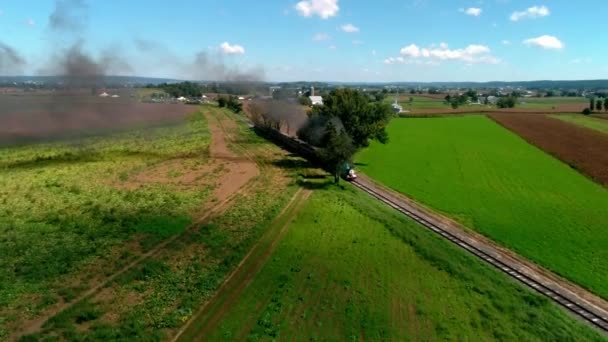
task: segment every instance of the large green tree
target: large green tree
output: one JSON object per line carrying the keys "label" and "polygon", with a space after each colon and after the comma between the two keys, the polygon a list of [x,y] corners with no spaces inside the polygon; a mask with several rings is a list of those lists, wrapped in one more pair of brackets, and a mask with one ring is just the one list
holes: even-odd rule
{"label": "large green tree", "polygon": [[324,105],[314,107],[310,113],[308,123],[298,131],[298,136],[304,140],[319,148],[318,156],[328,170],[333,172],[337,183],[345,163],[349,162],[358,149],[368,146],[371,140],[376,140],[382,143],[388,143],[388,135],[385,129],[394,114],[390,104],[372,100],[368,95],[352,89],[336,89],[323,97]]}
{"label": "large green tree", "polygon": [[607,96],[604,100],[604,111],[608,112],[608,98]]}
{"label": "large green tree", "polygon": [[327,119],[338,118],[341,122],[345,131],[351,138],[355,148],[367,147],[371,140],[377,140],[382,143],[388,142],[388,135],[386,131],[386,127],[394,114],[389,103],[371,101],[368,96],[358,91],[344,88],[331,91],[329,95],[323,98],[324,105],[313,108],[312,116],[318,115]]}
{"label": "large green tree", "polygon": [[589,107],[590,111],[594,111],[595,107],[595,98],[592,97],[590,100],[590,105]]}
{"label": "large green tree", "polygon": [[601,111],[602,109],[602,99],[598,99],[596,103],[596,109],[597,111]]}
{"label": "large green tree", "polygon": [[352,157],[356,151],[356,149],[350,136],[346,132],[345,130],[339,130],[330,120],[326,126],[322,142],[323,147],[319,149],[318,154],[328,168],[334,175],[334,180],[336,184],[339,182],[342,171],[343,165],[351,161]]}

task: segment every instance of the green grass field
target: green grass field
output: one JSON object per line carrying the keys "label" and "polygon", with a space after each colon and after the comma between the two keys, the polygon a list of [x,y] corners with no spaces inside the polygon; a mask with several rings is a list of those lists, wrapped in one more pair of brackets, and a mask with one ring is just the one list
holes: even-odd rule
{"label": "green grass field", "polygon": [[552,115],[551,117],[583,127],[598,131],[603,133],[608,134],[608,120],[597,118],[587,116],[579,114],[573,114],[571,115]]}
{"label": "green grass field", "polygon": [[[551,110],[555,107],[561,105],[587,104],[588,102],[587,98],[573,97],[546,97],[542,98],[519,98],[516,108],[526,109]],[[422,110],[431,110],[444,109],[448,111],[452,110],[451,106],[446,104],[444,100],[414,95],[402,94],[399,97],[399,102],[403,109],[414,112]],[[480,105],[464,105],[459,107],[459,109],[468,109],[472,111],[495,108],[494,106]],[[393,103],[395,99],[395,95],[388,94],[385,100],[387,102]],[[409,101],[411,97],[414,101]]]}
{"label": "green grass field", "polygon": [[253,341],[288,340],[315,341],[374,340],[400,341],[415,340],[601,340],[600,336],[566,314],[544,298],[525,289],[392,210],[349,186],[347,190],[332,189],[316,191],[294,221],[272,257],[234,305],[216,326],[215,331],[204,339],[212,341],[243,340]]}
{"label": "green grass field", "polygon": [[361,171],[392,188],[398,190],[478,231],[524,256],[591,290],[604,298],[608,298],[608,247],[608,214],[608,190],[593,182],[561,162],[547,155],[485,117],[479,116],[454,118],[414,119],[394,119],[389,128],[390,143],[383,145],[374,143],[356,157]]}
{"label": "green grass field", "polygon": [[[174,171],[197,174],[196,161],[203,163],[210,159],[208,155],[209,134],[205,117],[198,114],[187,124],[96,138],[87,142],[89,152],[96,151],[105,158],[97,157],[91,160],[74,160],[71,164],[32,162],[28,176],[30,182],[36,174],[44,180],[55,174],[61,187],[52,187],[59,203],[68,198],[72,208],[60,222],[42,221],[46,226],[23,223],[11,232],[4,228],[0,248],[11,251],[8,259],[2,258],[3,265],[0,289],[4,306],[0,306],[0,341],[15,329],[16,320],[35,317],[48,306],[58,302],[71,301],[79,294],[93,285],[95,280],[103,280],[162,240],[180,233],[184,233],[157,252],[108,283],[98,292],[48,320],[40,329],[22,340],[104,341],[109,340],[168,340],[216,290],[272,222],[298,188],[290,170],[277,166],[297,162],[296,158],[285,159],[286,155],[275,145],[257,136],[242,123],[229,129],[231,150],[259,162],[260,176],[254,178],[246,185],[224,213],[185,229],[192,219],[200,217],[210,187],[193,186],[183,187]],[[171,171],[163,169],[163,184],[150,183],[141,188],[121,188],[123,183],[130,184],[141,169],[158,171],[156,162],[166,159],[180,167]],[[20,149],[32,149],[24,155],[41,155],[43,150],[55,151],[64,145],[41,145],[16,148],[3,157],[20,160]],[[209,117],[237,119],[232,113],[210,106],[202,106],[200,110]],[[29,260],[18,255],[19,249],[42,266],[27,269],[28,273],[10,272]],[[70,198],[70,193],[62,194],[63,185],[73,178],[74,182],[69,184],[80,188],[83,197]],[[92,220],[88,200],[101,207],[102,219]],[[4,208],[13,208],[18,199],[7,196]],[[51,275],[42,267],[60,267]],[[1,172],[8,175],[15,171],[9,168]],[[15,212],[5,216],[16,221]],[[24,211],[19,218],[24,221],[28,216]],[[44,227],[61,224],[53,230]],[[42,205],[31,210],[47,209]],[[217,177],[217,173],[211,173],[208,177]],[[20,243],[15,247],[12,238]]]}
{"label": "green grass field", "polygon": [[583,97],[545,97],[541,98],[519,98],[516,108],[533,109],[552,109],[554,106],[571,104],[570,105],[576,104],[580,104],[585,105],[589,103],[589,100]]}
{"label": "green grass field", "polygon": [[[401,94],[399,97],[399,104],[402,106],[404,110],[408,110],[414,112],[421,110],[440,109],[444,109],[447,111],[453,110],[451,106],[445,103],[445,101],[441,99],[435,99],[427,97],[414,95]],[[488,106],[470,105],[465,105],[458,107],[461,108],[474,110],[482,108],[488,108]],[[385,100],[386,102],[393,103],[395,99],[395,94],[388,94]],[[414,101],[409,101],[411,97]]]}
{"label": "green grass field", "polygon": [[[123,250],[124,243],[137,235],[143,249],[150,248],[159,241],[182,230],[191,222],[192,210],[204,202],[210,190],[206,187],[184,189],[160,182],[131,188],[129,186],[140,170],[170,160],[179,161],[179,170],[187,170],[206,163],[209,138],[206,121],[201,113],[195,113],[186,122],[160,127],[148,128],[75,140],[0,148],[0,251],[0,340],[6,333],[4,325],[23,316],[34,317],[50,305],[73,299],[87,287],[87,280],[133,259],[129,250]],[[171,179],[170,169],[158,178]]]}

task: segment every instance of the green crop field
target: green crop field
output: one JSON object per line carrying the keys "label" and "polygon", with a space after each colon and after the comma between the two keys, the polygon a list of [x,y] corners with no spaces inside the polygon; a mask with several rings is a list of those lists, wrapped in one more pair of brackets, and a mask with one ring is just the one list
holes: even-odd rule
{"label": "green crop field", "polygon": [[589,102],[589,100],[583,97],[544,97],[540,98],[519,98],[516,108],[533,109],[551,109],[555,106],[562,105],[587,105]]}
{"label": "green crop field", "polygon": [[595,130],[604,133],[608,134],[608,120],[586,116],[581,114],[574,114],[570,115],[552,115],[551,117],[583,127]]}
{"label": "green crop field", "polygon": [[470,256],[457,249],[391,209],[348,187],[345,191],[334,188],[316,191],[293,222],[272,257],[234,305],[223,315],[206,338],[210,341],[245,340],[290,340],[313,341],[369,340],[403,341],[417,340],[602,340],[597,333],[573,319],[544,298],[524,288]]}
{"label": "green crop field", "polygon": [[[418,110],[443,109],[447,111],[451,111],[452,107],[448,104],[446,104],[444,100],[440,99],[435,99],[427,97],[422,96],[410,95],[405,95],[401,94],[403,95],[399,95],[399,103],[403,108],[404,110],[408,110],[414,112]],[[459,108],[475,110],[481,108],[488,108],[488,106],[472,105],[464,105],[459,107]],[[385,100],[387,102],[393,103],[395,99],[395,94],[388,94]],[[411,97],[412,101],[409,101]]]}
{"label": "green crop field", "polygon": [[608,298],[608,247],[608,214],[608,190],[586,178],[558,160],[549,156],[484,116],[466,116],[455,118],[414,119],[394,119],[388,130],[391,141],[386,145],[373,143],[370,148],[362,151],[357,158],[361,170],[378,181],[452,217],[522,255],[591,290],[604,298]]}

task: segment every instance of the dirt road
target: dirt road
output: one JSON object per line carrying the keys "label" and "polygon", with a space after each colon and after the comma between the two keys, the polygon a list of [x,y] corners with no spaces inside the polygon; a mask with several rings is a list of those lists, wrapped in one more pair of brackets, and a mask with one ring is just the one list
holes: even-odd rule
{"label": "dirt road", "polygon": [[239,265],[225,281],[212,299],[197,313],[188,322],[171,341],[186,340],[192,340],[201,341],[217,327],[223,317],[238,300],[242,294],[272,255],[278,244],[287,232],[291,223],[313,191],[300,189],[293,197],[289,204],[275,220],[265,234],[251,250]]}

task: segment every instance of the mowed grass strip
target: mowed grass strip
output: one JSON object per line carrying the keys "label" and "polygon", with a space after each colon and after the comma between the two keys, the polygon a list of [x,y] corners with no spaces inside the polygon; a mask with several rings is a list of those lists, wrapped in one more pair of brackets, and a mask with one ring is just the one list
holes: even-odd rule
{"label": "mowed grass strip", "polygon": [[299,340],[303,341],[384,340],[400,341],[419,340],[602,340],[594,331],[573,319],[544,298],[524,288],[424,229],[402,215],[349,186],[347,190],[318,190],[311,196],[271,258],[212,334],[198,337],[211,341],[242,340]]}
{"label": "mowed grass strip", "polygon": [[608,213],[608,191],[559,161],[544,153],[485,117],[471,116],[458,118],[404,119],[394,120],[389,127],[390,143],[386,145],[373,144],[358,155],[359,168],[377,180],[411,197],[456,219],[465,225],[497,241],[501,244],[608,299],[608,247]]}
{"label": "mowed grass strip", "polygon": [[608,134],[608,121],[600,118],[591,117],[580,114],[566,114],[564,115],[552,115],[551,117],[579,126],[595,130],[603,133]]}

